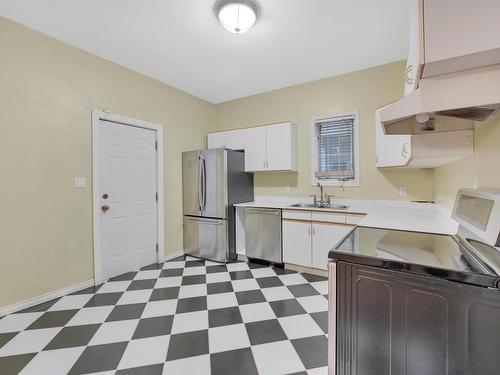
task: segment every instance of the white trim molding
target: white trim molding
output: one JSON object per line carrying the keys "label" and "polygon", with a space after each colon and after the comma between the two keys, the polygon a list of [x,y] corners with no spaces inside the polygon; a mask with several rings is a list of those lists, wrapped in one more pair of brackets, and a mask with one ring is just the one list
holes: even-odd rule
{"label": "white trim molding", "polygon": [[100,148],[99,129],[99,124],[100,120],[104,120],[119,123],[128,126],[134,126],[156,131],[157,153],[157,190],[158,194],[157,215],[157,242],[158,246],[157,257],[157,263],[161,263],[164,258],[165,244],[165,223],[164,178],[164,153],[163,130],[161,125],[117,115],[106,111],[92,110],[92,184],[93,188],[92,192],[93,198],[93,244],[94,266],[94,275],[95,285],[98,285],[105,281],[102,277],[101,263],[100,235],[100,165],[99,152]]}
{"label": "white trim molding", "polygon": [[94,286],[94,280],[92,279],[86,281],[71,285],[67,287],[54,291],[46,293],[36,297],[31,298],[6,306],[0,307],[0,317],[40,304],[44,303],[49,301],[84,289],[90,287]]}
{"label": "white trim molding", "polygon": [[[360,128],[359,111],[354,110],[352,111],[319,115],[311,118],[311,164],[310,162],[311,170],[311,185],[316,186],[318,182],[325,186],[330,186],[345,187],[343,186],[360,187]],[[336,179],[317,180],[315,173],[318,168],[318,163],[316,135],[316,123],[321,120],[339,117],[347,117],[354,116],[354,179],[349,181],[344,181]]]}

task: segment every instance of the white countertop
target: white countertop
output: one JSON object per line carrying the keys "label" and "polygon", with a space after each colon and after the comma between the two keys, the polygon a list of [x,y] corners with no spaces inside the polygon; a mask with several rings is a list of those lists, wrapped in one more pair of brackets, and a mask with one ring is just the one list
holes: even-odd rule
{"label": "white countertop", "polygon": [[241,203],[234,206],[239,207],[254,207],[288,209],[309,211],[314,210],[321,210],[333,212],[350,213],[361,213],[366,214],[359,224],[360,226],[369,227],[424,232],[453,235],[457,233],[458,223],[450,218],[449,213],[443,208],[438,205],[431,203],[419,203],[403,201],[356,200],[352,199],[333,199],[332,203],[336,203],[350,206],[347,210],[338,210],[301,207],[290,207],[290,205],[297,203],[311,203],[311,199],[282,197],[258,196],[254,202]]}

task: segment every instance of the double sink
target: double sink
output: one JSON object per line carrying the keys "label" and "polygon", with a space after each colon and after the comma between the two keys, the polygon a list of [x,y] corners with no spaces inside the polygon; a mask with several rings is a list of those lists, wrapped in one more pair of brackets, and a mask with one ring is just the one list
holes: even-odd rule
{"label": "double sink", "polygon": [[321,204],[323,205],[308,203],[297,203],[289,206],[289,207],[306,208],[319,208],[326,209],[341,210],[345,210],[349,208],[350,207],[346,205],[334,204]]}

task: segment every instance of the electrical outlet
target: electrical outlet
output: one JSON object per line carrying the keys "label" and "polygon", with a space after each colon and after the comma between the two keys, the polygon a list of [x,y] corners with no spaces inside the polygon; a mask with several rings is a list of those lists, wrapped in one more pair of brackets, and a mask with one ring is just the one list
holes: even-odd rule
{"label": "electrical outlet", "polygon": [[76,188],[87,188],[86,177],[74,177],[73,180],[73,187]]}
{"label": "electrical outlet", "polygon": [[290,193],[290,186],[285,186],[285,193]]}
{"label": "electrical outlet", "polygon": [[400,196],[406,197],[408,195],[408,191],[407,187],[400,187],[399,192]]}

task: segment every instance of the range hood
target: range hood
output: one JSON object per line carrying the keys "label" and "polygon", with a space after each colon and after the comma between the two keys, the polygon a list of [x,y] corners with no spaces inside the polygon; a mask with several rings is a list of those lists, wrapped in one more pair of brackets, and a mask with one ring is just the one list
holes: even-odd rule
{"label": "range hood", "polygon": [[380,113],[380,119],[383,125],[385,134],[416,134],[473,129],[475,121],[484,121],[500,112],[500,64],[488,67],[421,79],[418,88],[398,101],[390,104],[383,108]]}

